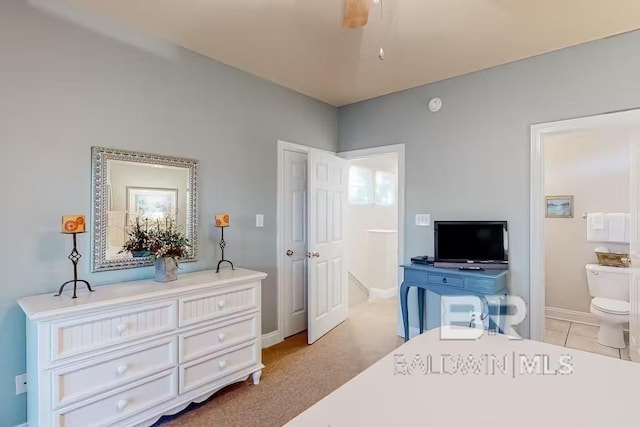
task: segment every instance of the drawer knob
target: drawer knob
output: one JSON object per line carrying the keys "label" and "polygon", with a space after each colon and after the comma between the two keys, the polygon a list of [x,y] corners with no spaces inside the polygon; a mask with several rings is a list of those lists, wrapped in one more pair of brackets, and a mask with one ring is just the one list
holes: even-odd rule
{"label": "drawer knob", "polygon": [[123,375],[128,370],[128,366],[126,364],[122,364],[118,366],[116,370],[117,375]]}
{"label": "drawer knob", "polygon": [[223,308],[225,306],[226,302],[223,300],[222,300],[218,302],[218,306],[219,308]]}
{"label": "drawer knob", "polygon": [[219,362],[219,365],[220,369],[224,369],[226,366],[226,361],[223,360]]}
{"label": "drawer knob", "polygon": [[442,281],[443,283],[447,283],[447,278],[443,278]]}
{"label": "drawer knob", "polygon": [[221,342],[225,340],[226,336],[226,334],[224,333],[220,333],[218,336],[219,341]]}
{"label": "drawer knob", "polygon": [[116,327],[117,332],[122,333],[127,330],[127,325],[125,324],[121,324]]}
{"label": "drawer knob", "polygon": [[126,408],[127,404],[128,404],[127,400],[123,399],[117,402],[117,408],[120,412],[121,411]]}

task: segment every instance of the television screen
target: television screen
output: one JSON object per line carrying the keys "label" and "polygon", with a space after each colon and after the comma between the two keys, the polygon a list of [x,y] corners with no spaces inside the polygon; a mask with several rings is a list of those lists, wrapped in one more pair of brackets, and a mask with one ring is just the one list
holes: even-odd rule
{"label": "television screen", "polygon": [[507,247],[507,221],[434,221],[435,233],[435,260],[449,262],[508,262]]}

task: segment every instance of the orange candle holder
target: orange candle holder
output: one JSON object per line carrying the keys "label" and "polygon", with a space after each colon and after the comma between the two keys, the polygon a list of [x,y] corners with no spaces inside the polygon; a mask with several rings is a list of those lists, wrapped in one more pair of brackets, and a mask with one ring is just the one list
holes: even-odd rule
{"label": "orange candle holder", "polygon": [[220,265],[224,262],[228,262],[231,266],[232,270],[235,270],[233,263],[225,258],[224,254],[224,250],[226,246],[226,243],[224,239],[224,229],[229,226],[229,214],[217,214],[214,219],[214,223],[216,227],[221,228],[221,239],[219,243],[219,247],[221,248],[222,255],[221,259],[218,263],[216,273],[218,273],[220,269]]}
{"label": "orange candle holder", "polygon": [[87,280],[78,279],[77,265],[82,256],[77,249],[77,234],[86,232],[86,223],[85,216],[81,215],[64,215],[62,218],[62,228],[61,232],[64,234],[71,234],[73,237],[73,249],[67,258],[73,263],[73,279],[63,283],[59,289],[58,293],[53,296],[61,296],[64,289],[67,284],[73,283],[73,299],[77,298],[77,283],[84,283],[90,292],[94,292]]}

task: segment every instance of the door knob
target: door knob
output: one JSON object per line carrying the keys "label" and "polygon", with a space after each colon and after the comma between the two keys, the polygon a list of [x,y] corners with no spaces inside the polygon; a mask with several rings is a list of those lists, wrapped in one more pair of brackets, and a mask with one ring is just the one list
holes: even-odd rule
{"label": "door knob", "polygon": [[287,256],[292,256],[294,253],[295,252],[291,250],[287,250],[286,253]]}

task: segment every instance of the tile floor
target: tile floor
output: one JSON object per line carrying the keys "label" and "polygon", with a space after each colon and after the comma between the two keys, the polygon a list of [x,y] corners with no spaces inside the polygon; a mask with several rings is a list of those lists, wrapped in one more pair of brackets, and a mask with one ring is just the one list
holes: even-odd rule
{"label": "tile floor", "polygon": [[[549,318],[545,318],[545,342],[566,347],[605,355],[626,360],[630,360],[628,347],[624,349],[616,349],[600,345],[597,341],[597,336],[599,328],[595,326]],[[628,343],[628,336],[625,331],[625,339]]]}

